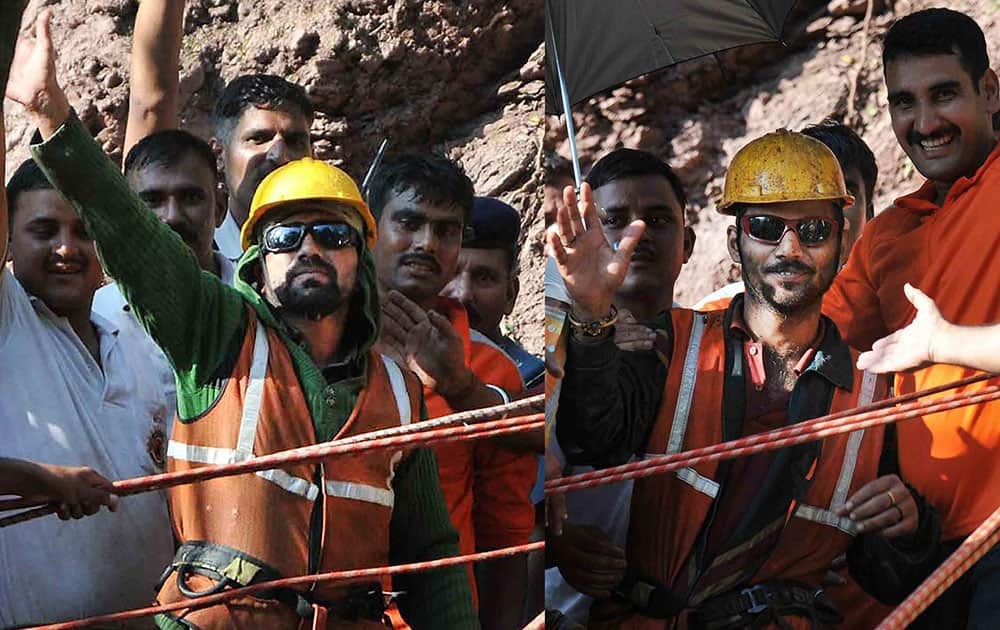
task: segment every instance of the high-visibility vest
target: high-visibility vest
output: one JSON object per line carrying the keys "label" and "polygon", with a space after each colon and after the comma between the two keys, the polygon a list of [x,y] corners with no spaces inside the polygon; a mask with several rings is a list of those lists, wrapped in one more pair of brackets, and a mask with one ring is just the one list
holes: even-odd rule
{"label": "high-visibility vest", "polygon": [[[737,586],[739,582],[758,583],[768,580],[791,580],[817,588],[836,557],[846,552],[856,534],[853,522],[834,513],[855,490],[877,477],[882,447],[882,429],[872,428],[823,439],[818,455],[804,471],[805,495],[793,498],[787,513],[754,535],[716,557],[711,567],[696,567],[691,560],[696,542],[720,491],[717,462],[698,465],[667,474],[637,479],[634,486],[627,550],[628,564],[643,576],[688,597],[690,607]],[[670,454],[723,442],[723,387],[727,374],[725,312],[699,313],[683,309],[672,310],[674,345],[663,397],[646,449],[648,455]],[[702,584],[698,580],[758,543],[775,545],[757,572],[734,583]],[[833,413],[864,405],[886,394],[885,380],[874,375],[855,371],[852,391],[834,387],[828,412]],[[637,615],[622,628],[667,628],[677,621],[651,620]],[[743,373],[741,352],[733,352],[728,370]]]}
{"label": "high-visibility vest", "polygon": [[[225,545],[260,560],[285,577],[309,574],[310,525],[315,503],[322,500],[325,518],[323,531],[313,533],[313,545],[320,545],[318,572],[382,566],[389,563],[389,527],[394,503],[393,476],[406,450],[378,450],[358,456],[332,457],[319,464],[293,464],[251,474],[221,478],[169,489],[169,501],[174,529],[180,541],[204,541]],[[168,449],[168,471],[181,471],[205,465],[244,461],[262,455],[317,443],[312,418],[289,351],[275,329],[265,328],[251,311],[247,335],[228,382],[216,404],[201,417],[187,421],[176,420]],[[336,439],[419,421],[421,385],[414,375],[382,355],[372,352],[369,356],[366,383],[349,418],[338,433]],[[318,601],[336,602],[350,587],[323,583],[311,592]],[[159,602],[166,603],[182,598],[169,579],[160,591]]]}

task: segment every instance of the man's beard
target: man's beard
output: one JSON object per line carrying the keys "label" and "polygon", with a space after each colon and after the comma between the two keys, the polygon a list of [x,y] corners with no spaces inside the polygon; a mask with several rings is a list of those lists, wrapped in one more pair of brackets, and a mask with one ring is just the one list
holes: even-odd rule
{"label": "man's beard", "polygon": [[[834,261],[827,273],[796,261],[774,263],[763,267],[747,264],[746,258],[741,256],[743,267],[743,277],[747,293],[751,294],[761,303],[766,305],[780,315],[788,316],[804,308],[821,303],[823,296],[830,287],[835,277],[838,261]],[[785,290],[779,299],[778,290],[774,285],[765,283],[763,277],[765,273],[777,273],[785,270],[794,271],[813,272],[815,282],[801,286],[791,292]]]}
{"label": "man's beard", "polygon": [[[284,283],[275,288],[274,292],[284,312],[310,319],[317,320],[337,312],[350,298],[350,294],[344,295],[340,288],[336,269],[319,259],[310,259],[289,269]],[[311,280],[306,286],[294,283],[296,276],[314,269],[321,269],[328,274],[328,281],[322,284]]]}

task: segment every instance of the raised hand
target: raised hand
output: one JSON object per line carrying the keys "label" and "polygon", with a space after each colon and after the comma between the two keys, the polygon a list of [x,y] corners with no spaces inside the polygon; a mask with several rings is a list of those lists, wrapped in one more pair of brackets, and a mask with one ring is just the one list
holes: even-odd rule
{"label": "raised hand", "polygon": [[580,319],[590,320],[602,318],[609,313],[615,293],[624,281],[633,252],[645,227],[643,221],[635,221],[626,228],[623,238],[613,247],[607,240],[601,228],[598,212],[589,184],[585,183],[581,186],[579,203],[573,187],[564,188],[564,205],[558,209],[556,223],[546,234],[547,242],[573,303],[573,312]]}
{"label": "raised hand", "polygon": [[950,324],[943,317],[934,301],[920,290],[907,283],[904,287],[905,296],[917,310],[917,315],[909,325],[875,342],[871,350],[860,355],[857,362],[858,369],[881,373],[903,371],[918,368],[934,362],[935,358],[933,345],[936,338],[940,339]]}
{"label": "raised hand", "polygon": [[422,383],[448,399],[451,394],[469,388],[475,377],[465,366],[464,350],[461,338],[447,318],[433,311],[426,312],[418,305],[397,291],[390,291],[383,301],[382,307],[383,313],[382,344],[388,355],[400,361],[419,377]]}
{"label": "raised hand", "polygon": [[64,122],[69,112],[69,104],[64,92],[58,84],[55,66],[55,53],[52,43],[50,29],[51,11],[47,9],[40,12],[35,22],[33,36],[26,31],[22,33],[18,40],[6,89],[6,97],[24,106],[35,118],[43,137],[48,137]]}

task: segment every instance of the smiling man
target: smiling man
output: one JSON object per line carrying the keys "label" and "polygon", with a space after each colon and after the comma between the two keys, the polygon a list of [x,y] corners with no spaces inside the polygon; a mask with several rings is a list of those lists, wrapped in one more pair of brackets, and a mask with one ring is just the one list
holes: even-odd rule
{"label": "smiling man", "polygon": [[[908,282],[934,300],[944,318],[959,325],[981,325],[1000,321],[1000,284],[995,282],[1000,266],[996,253],[1000,243],[996,203],[1000,190],[1000,162],[991,120],[1000,107],[997,76],[989,67],[986,41],[980,27],[965,14],[945,9],[929,9],[902,18],[891,27],[884,40],[883,63],[891,120],[896,139],[926,181],[917,191],[898,199],[869,224],[825,301],[824,310],[835,320],[851,347],[868,351],[874,341],[906,326],[917,313],[903,291]],[[957,409],[898,424],[899,459],[903,474],[942,512],[943,557],[994,511],[1000,490],[1000,468],[995,464],[1000,450],[1000,434],[995,427],[1000,404],[994,402]],[[984,628],[1000,626],[1000,609],[995,594],[1000,588],[1000,551],[993,550],[921,617],[923,627],[961,627],[967,615],[969,627]],[[896,394],[908,394],[977,374],[975,370],[947,365],[936,365],[896,376]],[[971,388],[997,385],[992,379]]]}
{"label": "smiling man", "polygon": [[[885,393],[884,383],[853,369],[854,355],[820,311],[822,298],[836,273],[843,246],[843,208],[853,203],[834,154],[816,139],[782,130],[754,140],[737,153],[728,169],[720,212],[736,218],[727,235],[732,259],[742,265],[747,290],[725,310],[703,313],[673,308],[655,351],[621,352],[613,337],[615,295],[630,273],[631,260],[656,212],[623,220],[615,248],[597,226],[596,198],[584,184],[581,216],[571,187],[548,242],[573,301],[565,377],[557,418],[557,435],[569,462],[607,466],[621,464],[634,455],[675,453],[759,433],[865,404]],[[936,538],[932,511],[893,474],[880,476],[882,432],[871,430],[772,452],[634,481],[623,579],[590,609],[589,628],[649,628],[673,620],[682,626],[733,628],[769,623],[781,616],[790,627],[837,624],[842,618],[823,590],[822,581],[832,560],[847,551],[853,573],[861,567],[883,596],[899,597],[909,585],[903,582],[926,557]],[[648,369],[654,354],[667,364],[665,371]]]}

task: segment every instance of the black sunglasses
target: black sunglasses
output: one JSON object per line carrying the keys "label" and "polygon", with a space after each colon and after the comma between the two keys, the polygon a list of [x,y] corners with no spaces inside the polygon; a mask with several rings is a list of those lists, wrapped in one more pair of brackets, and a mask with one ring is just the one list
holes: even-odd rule
{"label": "black sunglasses", "polygon": [[291,224],[276,224],[269,227],[264,231],[261,243],[261,247],[267,252],[277,253],[297,250],[301,245],[307,233],[312,235],[318,245],[331,249],[341,249],[358,245],[360,237],[354,228],[344,223],[323,221],[306,224],[295,223]]}
{"label": "black sunglasses", "polygon": [[772,245],[778,244],[789,230],[795,232],[801,244],[806,245],[818,245],[828,240],[836,231],[838,224],[835,220],[827,218],[811,218],[787,220],[773,215],[760,215],[750,216],[744,215],[741,219],[741,226],[744,233],[754,240]]}

